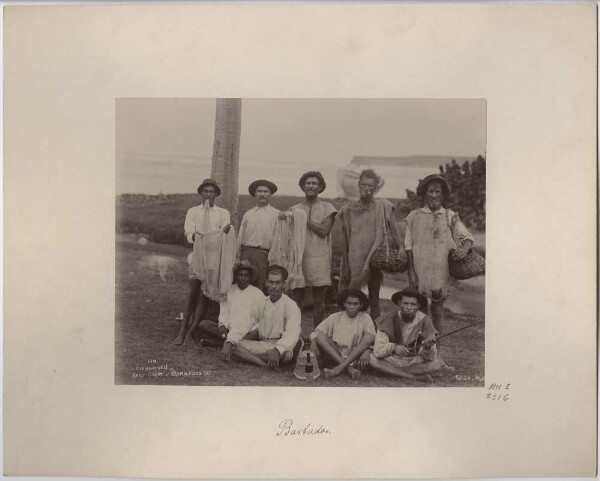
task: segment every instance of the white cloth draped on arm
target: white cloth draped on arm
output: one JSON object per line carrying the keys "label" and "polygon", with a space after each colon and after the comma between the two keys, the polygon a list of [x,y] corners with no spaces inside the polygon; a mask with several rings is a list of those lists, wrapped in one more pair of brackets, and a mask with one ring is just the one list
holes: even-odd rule
{"label": "white cloth draped on arm", "polygon": [[305,287],[305,280],[303,275],[302,266],[304,252],[306,241],[307,217],[306,213],[301,209],[294,209],[286,214],[285,219],[278,219],[276,224],[273,244],[268,256],[269,264],[277,264],[285,267],[288,272],[288,285],[290,289]]}
{"label": "white cloth draped on arm", "polygon": [[236,239],[235,230],[232,226],[227,234],[221,229],[206,232],[201,235],[196,235],[194,243],[191,266],[194,273],[202,283],[202,293],[213,301],[220,302],[226,300],[226,295],[233,281],[233,267],[235,260],[235,243]]}

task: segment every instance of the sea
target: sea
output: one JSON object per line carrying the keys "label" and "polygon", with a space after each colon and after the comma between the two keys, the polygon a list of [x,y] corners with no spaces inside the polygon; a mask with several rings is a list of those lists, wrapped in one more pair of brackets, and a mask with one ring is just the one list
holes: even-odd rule
{"label": "sea", "polygon": [[[201,180],[210,176],[211,159],[176,156],[158,156],[118,154],[116,165],[116,194],[131,193],[140,193],[152,195],[159,194],[194,193]],[[288,163],[282,160],[261,160],[241,158],[239,172],[239,193],[245,193],[247,185],[254,180],[264,178],[271,180],[278,185],[278,194],[283,195],[301,195],[298,180],[303,173],[309,170],[318,170],[323,174],[328,184],[324,197],[348,197],[347,193],[338,183],[338,169],[350,169],[357,172],[369,166],[360,166],[344,164],[339,165],[318,163]],[[420,167],[410,166],[374,166],[374,170],[384,179],[384,185],[377,196],[398,199],[405,198],[407,190],[415,191],[419,180],[430,174],[439,173],[439,169],[429,166]]]}

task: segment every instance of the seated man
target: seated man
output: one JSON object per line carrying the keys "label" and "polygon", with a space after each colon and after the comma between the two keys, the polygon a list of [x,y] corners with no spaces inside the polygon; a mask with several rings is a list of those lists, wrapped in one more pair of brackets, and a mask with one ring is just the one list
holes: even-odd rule
{"label": "seated man", "polygon": [[345,371],[355,381],[361,376],[361,371],[368,367],[371,350],[369,348],[375,340],[376,332],[371,317],[365,312],[369,304],[367,296],[361,291],[357,289],[345,289],[338,297],[338,306],[345,310],[332,314],[319,324],[311,335],[311,350],[323,362],[335,365],[333,369],[324,368],[323,373],[325,378],[334,377]]}
{"label": "seated man", "polygon": [[442,361],[438,358],[435,344],[437,332],[429,316],[419,311],[419,307],[427,307],[427,298],[413,288],[409,287],[392,295],[392,300],[400,309],[383,314],[376,321],[377,333],[372,354],[370,358],[370,366],[376,370],[392,376],[423,381],[433,381],[429,373],[439,371],[443,365]]}
{"label": "seated man", "polygon": [[254,303],[250,311],[250,318],[255,327],[245,336],[243,331],[230,331],[225,342],[222,355],[223,359],[228,360],[231,354],[238,359],[263,367],[278,368],[279,364],[291,362],[295,353],[300,350],[301,312],[295,302],[283,293],[286,280],[288,276],[286,269],[278,265],[271,265],[267,270],[267,287],[269,295]]}
{"label": "seated man", "polygon": [[203,320],[198,326],[202,333],[201,346],[222,346],[230,330],[239,330],[246,334],[252,326],[249,316],[249,311],[255,301],[264,297],[263,291],[249,284],[257,278],[257,270],[252,264],[244,260],[234,270],[234,275],[236,279],[236,284],[233,284],[228,292],[226,301],[220,303],[218,321],[209,319]]}

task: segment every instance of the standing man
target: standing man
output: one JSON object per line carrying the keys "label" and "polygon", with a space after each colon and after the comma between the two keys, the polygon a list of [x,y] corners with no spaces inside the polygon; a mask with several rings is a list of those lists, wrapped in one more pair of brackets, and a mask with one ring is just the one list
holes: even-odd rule
{"label": "standing man", "polygon": [[262,367],[278,368],[279,364],[291,362],[301,347],[302,343],[299,339],[301,330],[301,313],[295,302],[283,293],[288,274],[286,269],[275,264],[268,268],[267,284],[269,295],[255,303],[250,311],[250,317],[255,327],[248,333],[230,331],[223,347],[222,356],[223,360],[229,360],[231,355],[243,361]]}
{"label": "standing man", "polygon": [[[326,287],[331,285],[331,253],[330,234],[337,212],[331,203],[321,201],[318,197],[326,188],[326,183],[321,173],[316,171],[310,171],[303,174],[299,181],[299,185],[305,194],[305,201],[292,207],[304,210],[307,216],[307,229],[306,240],[302,263],[302,269],[305,280],[306,286],[310,287],[313,300],[313,319],[315,327],[319,325],[325,316],[325,305],[324,301]],[[294,299],[301,310],[305,293],[305,288],[298,288],[293,291]]]}
{"label": "standing man", "polygon": [[411,211],[406,218],[405,248],[407,253],[409,285],[431,299],[431,317],[436,330],[443,333],[444,325],[444,302],[448,296],[449,276],[449,255],[457,261],[465,258],[473,244],[473,238],[461,221],[457,213],[443,206],[448,199],[450,192],[450,185],[444,177],[434,174],[424,178],[417,187],[417,195],[423,205],[422,208]]}
{"label": "standing man", "polygon": [[379,298],[381,285],[383,281],[383,272],[370,268],[370,260],[376,249],[380,246],[387,230],[396,246],[402,246],[401,236],[394,219],[395,206],[389,201],[385,199],[376,199],[375,195],[383,185],[383,179],[370,169],[362,171],[359,177],[358,185],[360,196],[358,202],[351,202],[341,207],[336,219],[341,225],[342,233],[341,237],[342,247],[339,288],[343,290],[349,287],[360,289],[363,284],[367,282],[371,318],[376,319],[380,314],[380,307]]}
{"label": "standing man", "polygon": [[[196,190],[202,199],[203,204],[190,208],[187,213],[184,225],[184,230],[188,243],[193,244],[205,235],[205,242],[204,249],[207,254],[213,256],[221,256],[221,250],[222,234],[228,234],[231,227],[230,214],[227,210],[215,205],[215,198],[221,194],[221,190],[215,181],[211,179],[205,179]],[[196,259],[198,253],[195,247],[189,272],[190,288],[184,311],[184,315],[178,335],[172,343],[176,345],[189,344],[191,340],[191,335],[200,322],[209,302],[203,292],[203,284],[209,282],[207,276],[207,270],[200,259]],[[191,327],[187,330],[189,319],[195,311],[194,317]]]}
{"label": "standing man", "polygon": [[257,268],[257,276],[254,285],[266,293],[265,283],[268,265],[268,256],[274,238],[276,221],[280,211],[270,206],[270,198],[277,190],[277,186],[268,180],[263,179],[252,182],[249,186],[249,194],[256,198],[256,206],[245,213],[242,220],[237,241],[237,249],[236,262],[247,260]]}

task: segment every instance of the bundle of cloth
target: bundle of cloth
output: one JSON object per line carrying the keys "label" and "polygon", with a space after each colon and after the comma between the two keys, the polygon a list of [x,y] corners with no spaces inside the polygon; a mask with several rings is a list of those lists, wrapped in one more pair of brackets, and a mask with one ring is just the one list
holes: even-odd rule
{"label": "bundle of cloth", "polygon": [[211,230],[195,236],[191,262],[191,267],[194,273],[202,282],[202,291],[205,296],[216,302],[225,302],[229,290],[233,282],[233,269],[236,253],[236,230],[232,227],[226,235],[222,229]]}
{"label": "bundle of cloth", "polygon": [[307,214],[301,209],[292,209],[291,211],[285,212],[283,216],[277,220],[273,242],[268,258],[269,264],[276,264],[285,267],[289,274],[288,279],[289,289],[303,288],[306,285],[302,269],[303,256],[306,242],[307,222]]}

